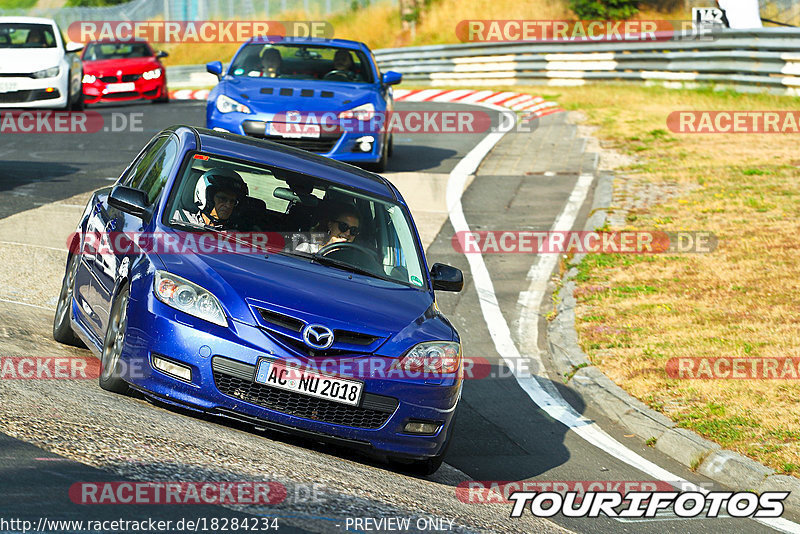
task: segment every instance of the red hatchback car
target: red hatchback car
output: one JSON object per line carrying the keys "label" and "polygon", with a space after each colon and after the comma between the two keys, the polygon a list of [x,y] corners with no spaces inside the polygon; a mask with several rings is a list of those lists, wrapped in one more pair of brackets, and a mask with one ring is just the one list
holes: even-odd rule
{"label": "red hatchback car", "polygon": [[167,90],[166,71],[159,59],[168,55],[164,51],[155,52],[145,41],[94,41],[86,45],[82,57],[84,74],[82,83],[85,103],[112,102],[126,101],[140,99],[152,100],[156,102],[167,102],[169,98]]}

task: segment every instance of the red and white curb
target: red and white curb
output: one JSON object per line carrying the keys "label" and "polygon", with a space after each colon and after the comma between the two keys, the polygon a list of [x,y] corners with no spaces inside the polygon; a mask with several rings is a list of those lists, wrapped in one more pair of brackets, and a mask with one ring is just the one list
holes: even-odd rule
{"label": "red and white curb", "polygon": [[[541,97],[523,93],[460,89],[451,90],[429,89],[408,90],[404,89],[395,89],[394,94],[395,101],[417,102],[431,102],[475,104],[480,103],[502,106],[515,111],[523,112],[522,120],[541,117],[555,113],[565,111],[556,103],[545,100]],[[206,100],[210,91],[209,89],[192,90],[188,89],[170,91],[170,98],[174,100]]]}
{"label": "red and white curb", "polygon": [[549,102],[540,97],[524,93],[461,89],[450,90],[430,89],[413,90],[395,89],[394,94],[395,101],[418,102],[433,102],[475,104],[480,103],[501,106],[517,111],[524,112],[522,120],[541,117],[551,114],[564,111],[554,102]]}

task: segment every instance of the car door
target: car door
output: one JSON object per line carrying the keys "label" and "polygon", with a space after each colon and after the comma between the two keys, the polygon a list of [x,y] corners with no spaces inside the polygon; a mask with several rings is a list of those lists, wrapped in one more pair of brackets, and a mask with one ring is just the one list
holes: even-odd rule
{"label": "car door", "polygon": [[[77,320],[99,341],[103,333],[100,314],[96,311],[104,305],[98,290],[100,286],[97,281],[97,266],[98,252],[100,248],[100,238],[105,230],[104,213],[104,200],[112,188],[106,188],[95,193],[87,207],[88,212],[84,238],[82,240],[80,254],[80,262],[75,279],[74,293],[78,308]],[[132,176],[145,171],[144,157],[153,150],[157,150],[165,143],[159,138],[154,138],[147,144],[128,167],[123,171],[117,183],[124,183],[130,180]]]}
{"label": "car door", "polygon": [[[158,199],[178,159],[179,143],[175,136],[169,135],[158,139],[151,149],[142,159],[140,163],[123,185],[144,191],[147,195],[149,207],[153,205]],[[116,250],[120,247],[109,246],[103,248],[98,252],[95,263],[95,280],[97,284],[97,293],[100,301],[96,310],[99,316],[101,332],[106,329],[116,282],[122,262],[127,258],[129,265],[134,259],[137,252],[129,253],[126,249]],[[141,233],[149,223],[136,216],[128,214],[108,205],[107,196],[104,196],[99,213],[99,219],[104,228],[105,234],[114,238],[122,233],[129,235]]]}

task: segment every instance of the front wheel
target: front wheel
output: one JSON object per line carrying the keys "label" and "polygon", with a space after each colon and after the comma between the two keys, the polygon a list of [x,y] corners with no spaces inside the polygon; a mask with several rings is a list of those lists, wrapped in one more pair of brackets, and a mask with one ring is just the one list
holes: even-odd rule
{"label": "front wheel", "polygon": [[75,279],[80,259],[79,253],[75,253],[69,258],[63,280],[53,324],[53,338],[60,343],[80,347],[84,345],[75,334],[72,328],[70,315],[74,298],[74,289]]}
{"label": "front wheel", "polygon": [[126,284],[117,296],[112,307],[102,349],[101,360],[101,368],[99,380],[100,387],[105,390],[123,394],[128,391],[128,386],[121,376],[121,370],[120,358],[124,345],[127,327],[127,317],[130,288]]}

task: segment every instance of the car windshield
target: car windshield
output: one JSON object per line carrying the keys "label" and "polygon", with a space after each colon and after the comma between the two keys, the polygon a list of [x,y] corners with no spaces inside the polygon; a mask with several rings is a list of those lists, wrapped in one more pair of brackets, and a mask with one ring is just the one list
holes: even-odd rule
{"label": "car windshield", "polygon": [[118,42],[116,43],[92,43],[88,45],[84,54],[83,59],[87,61],[115,59],[138,58],[151,57],[154,55],[146,43],[132,43]]}
{"label": "car windshield", "polygon": [[0,48],[56,48],[56,40],[52,25],[29,23],[0,23]]}
{"label": "car windshield", "polygon": [[243,47],[236,56],[228,72],[231,76],[238,76],[289,79],[304,79],[354,83],[373,83],[372,70],[365,54],[360,51],[331,46],[296,44],[251,43]]}
{"label": "car windshield", "polygon": [[418,288],[426,288],[422,259],[407,210],[395,202],[348,189],[319,178],[278,168],[241,162],[206,154],[189,154],[182,175],[176,180],[164,217],[165,221],[178,230],[209,229],[237,232],[245,240],[261,232],[267,233],[269,243],[279,242],[279,252],[330,266]]}

